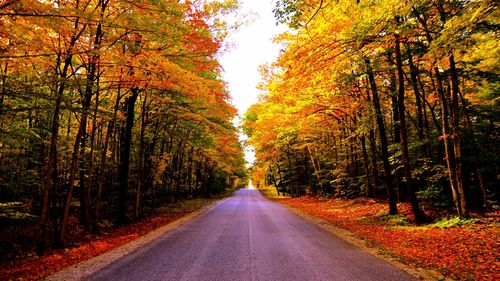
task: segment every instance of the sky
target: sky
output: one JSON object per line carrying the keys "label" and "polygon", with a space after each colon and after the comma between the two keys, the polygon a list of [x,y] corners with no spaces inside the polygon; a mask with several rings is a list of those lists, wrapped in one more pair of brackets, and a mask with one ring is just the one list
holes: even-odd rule
{"label": "sky", "polygon": [[[234,106],[238,109],[238,113],[242,116],[251,105],[256,102],[260,92],[256,87],[260,81],[259,66],[264,64],[273,62],[277,57],[279,53],[280,47],[272,42],[273,37],[286,30],[283,25],[277,26],[272,11],[274,7],[274,0],[240,0],[240,6],[239,17],[243,16],[248,23],[240,27],[229,36],[228,41],[231,46],[219,59],[224,71],[223,76],[228,86]],[[255,159],[253,149],[249,147],[245,149],[245,158],[248,163],[253,163]]]}

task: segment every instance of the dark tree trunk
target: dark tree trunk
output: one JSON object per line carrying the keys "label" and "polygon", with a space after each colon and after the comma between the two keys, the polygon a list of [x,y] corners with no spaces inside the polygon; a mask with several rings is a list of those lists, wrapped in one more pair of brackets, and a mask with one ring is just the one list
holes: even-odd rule
{"label": "dark tree trunk", "polygon": [[[391,101],[393,124],[393,135],[395,144],[400,144],[401,140],[400,133],[401,128],[400,115],[399,111],[398,102],[396,82],[396,78],[393,72],[391,74],[391,82],[389,87],[390,89]],[[406,200],[407,196],[407,193],[402,183],[402,172],[400,168],[396,168],[394,172],[395,174],[395,179],[396,189],[398,192],[397,197],[399,201]]]}
{"label": "dark tree trunk", "polygon": [[112,137],[114,133],[114,129],[121,97],[120,94],[121,90],[122,89],[118,88],[114,108],[113,115],[108,125],[101,154],[101,159],[99,167],[97,186],[97,192],[96,197],[94,218],[93,222],[94,226],[94,231],[98,231],[98,225],[100,217],[101,199],[104,185],[104,181],[106,173],[107,161],[108,156],[107,154],[109,143],[109,141]]}
{"label": "dark tree trunk", "polygon": [[397,203],[396,198],[394,192],[393,179],[389,159],[388,144],[386,132],[381,109],[380,102],[378,94],[377,87],[374,76],[373,71],[370,64],[370,60],[367,57],[365,60],[366,69],[372,94],[372,100],[374,107],[376,116],[377,126],[379,131],[381,146],[383,164],[385,176],[385,182],[388,194],[389,204],[389,214],[393,215],[397,213]]}
{"label": "dark tree trunk", "polygon": [[[318,182],[319,187],[321,191],[324,191],[321,175],[321,170],[320,161],[318,161],[316,162],[314,158],[311,150],[309,146],[307,146],[307,151],[309,156],[314,170],[314,174]],[[314,188],[314,194],[318,193],[317,192],[316,188],[315,190]]]}
{"label": "dark tree trunk", "polygon": [[[0,118],[3,114],[3,108],[5,97],[7,92],[7,88],[6,84],[7,80],[8,64],[8,62],[5,62],[5,66],[2,68],[0,65],[0,70],[2,86],[0,93]],[[2,126],[2,122],[1,124],[2,119],[0,119],[0,129]]]}
{"label": "dark tree trunk", "polygon": [[483,206],[484,210],[489,211],[490,207],[488,200],[488,191],[485,184],[484,179],[484,175],[482,169],[483,164],[481,158],[481,151],[477,143],[476,139],[474,135],[474,130],[471,118],[469,113],[467,109],[467,105],[463,95],[460,95],[463,111],[466,118],[467,129],[471,142],[472,149],[474,156],[474,167],[476,171],[478,180],[480,187],[482,195]]}
{"label": "dark tree trunk", "polygon": [[276,161],[278,175],[279,181],[280,182],[279,186],[281,187],[281,191],[284,192],[288,193],[290,194],[289,190],[285,190],[285,192],[283,186],[284,188],[283,179],[281,174],[282,172],[281,173],[281,168],[278,161],[277,163]]}
{"label": "dark tree trunk", "polygon": [[120,141],[120,152],[119,175],[119,191],[118,214],[118,224],[123,225],[128,222],[127,215],[128,187],[130,160],[130,154],[132,139],[132,132],[134,120],[135,104],[139,93],[139,89],[135,87],[131,89],[131,95],[127,99],[125,103],[126,110],[125,114],[126,118],[126,122],[125,126],[122,130]]}
{"label": "dark tree trunk", "polygon": [[141,116],[141,123],[140,138],[138,160],[138,177],[136,191],[135,206],[134,213],[136,219],[141,215],[141,203],[143,180],[143,172],[144,166],[143,168],[144,158],[144,149],[145,141],[144,141],[146,125],[147,96],[144,96],[144,100],[142,105]]}
{"label": "dark tree trunk", "polygon": [[442,86],[442,78],[440,72],[436,66],[434,69],[436,75],[437,81],[437,91],[438,91],[442,106],[441,111],[442,116],[441,120],[442,126],[442,133],[441,137],[443,141],[444,145],[444,149],[446,162],[448,171],[449,180],[453,198],[457,211],[460,216],[461,212],[461,208],[459,204],[459,197],[457,189],[455,162],[454,152],[452,148],[450,143],[449,122],[449,115],[448,110],[449,106],[449,102],[447,97]]}
{"label": "dark tree trunk", "polygon": [[408,143],[406,128],[405,111],[405,105],[404,100],[405,96],[404,81],[404,76],[400,45],[400,35],[395,34],[396,59],[398,78],[398,104],[400,124],[400,135],[402,154],[402,161],[406,187],[415,219],[418,224],[425,222],[425,214],[419,207],[415,191],[414,189],[409,158]]}
{"label": "dark tree trunk", "polygon": [[424,122],[422,104],[420,91],[418,85],[418,77],[417,79],[418,70],[415,66],[413,62],[413,58],[410,47],[409,43],[406,44],[407,52],[406,50],[409,65],[410,69],[411,84],[413,89],[416,104],[417,108],[417,132],[418,138],[421,144],[421,152],[424,157],[428,157],[426,145],[423,144],[424,140]]}
{"label": "dark tree trunk", "polygon": [[450,71],[452,88],[451,95],[451,105],[452,107],[450,113],[451,113],[452,133],[453,147],[455,159],[455,173],[457,186],[457,190],[459,210],[459,215],[462,217],[469,217],[469,213],[466,200],[465,189],[463,181],[462,169],[461,148],[460,114],[459,113],[459,90],[458,75],[453,55],[449,56],[450,66]]}
{"label": "dark tree trunk", "polygon": [[[39,255],[43,254],[45,250],[46,231],[49,214],[50,193],[58,184],[58,174],[57,170],[58,160],[57,148],[59,128],[60,110],[64,92],[66,88],[66,79],[68,75],[68,71],[71,64],[72,57],[71,49],[76,41],[74,38],[70,47],[65,55],[63,70],[58,74],[61,79],[59,86],[56,93],[56,100],[54,106],[54,111],[52,119],[51,134],[46,172],[43,186],[41,204],[41,210],[39,223],[40,225],[40,234],[37,246],[37,251]],[[58,245],[57,241],[54,242]]]}
{"label": "dark tree trunk", "polygon": [[270,176],[268,177],[270,177],[277,192],[277,195],[280,196],[280,190],[278,184],[276,182],[273,171],[271,165],[272,167],[271,163],[269,166],[269,170]]}
{"label": "dark tree trunk", "polygon": [[369,131],[369,137],[371,158],[372,178],[373,197],[376,198],[377,196],[378,175],[378,168],[377,159],[378,159],[377,155],[377,151],[375,139],[375,134],[372,128]]}
{"label": "dark tree trunk", "polygon": [[90,108],[92,93],[91,87],[84,95],[82,99],[82,110],[79,127],[77,134],[75,138],[72,155],[70,167],[70,173],[68,183],[68,189],[64,206],[63,215],[61,221],[61,228],[59,234],[58,246],[63,246],[65,242],[65,237],[71,203],[72,203],[74,186],[79,162],[80,152],[80,147],[84,140],[84,136],[86,132],[88,112]]}
{"label": "dark tree trunk", "polygon": [[369,162],[368,155],[366,147],[366,139],[365,135],[362,135],[360,139],[362,147],[362,151],[364,168],[365,175],[366,179],[365,178],[366,184],[366,196],[369,197],[374,197],[373,193],[373,189],[371,186],[370,181]]}

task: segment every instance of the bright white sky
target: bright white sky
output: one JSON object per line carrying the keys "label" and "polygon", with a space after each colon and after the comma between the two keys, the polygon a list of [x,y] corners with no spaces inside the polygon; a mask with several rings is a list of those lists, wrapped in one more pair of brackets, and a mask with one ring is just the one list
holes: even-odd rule
{"label": "bright white sky", "polygon": [[[231,95],[233,103],[236,107],[241,117],[251,105],[256,102],[259,91],[256,87],[260,81],[260,74],[258,70],[259,66],[264,64],[273,62],[277,58],[280,49],[278,45],[272,42],[273,37],[285,31],[284,25],[277,26],[272,11],[274,7],[274,0],[239,0],[241,9],[239,15],[246,15],[245,20],[250,20],[249,23],[242,26],[231,35],[228,40],[233,46],[219,58],[224,70],[223,75]],[[251,148],[247,148],[245,152],[245,158],[249,163],[253,163],[255,156]]]}

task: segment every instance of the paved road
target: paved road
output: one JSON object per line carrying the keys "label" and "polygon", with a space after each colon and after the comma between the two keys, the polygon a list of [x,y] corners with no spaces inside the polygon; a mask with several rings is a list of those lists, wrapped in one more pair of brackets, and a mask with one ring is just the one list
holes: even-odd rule
{"label": "paved road", "polygon": [[261,280],[265,281],[278,280],[363,280],[372,281],[383,280],[392,281],[417,279],[367,253],[359,251],[340,239],[333,236],[317,226],[306,221],[278,204],[264,198],[257,190],[245,189],[237,192],[234,196],[213,208],[203,215],[178,228],[137,251],[121,259],[91,276],[86,280],[141,280],[181,280],[192,281],[199,280],[230,281]]}

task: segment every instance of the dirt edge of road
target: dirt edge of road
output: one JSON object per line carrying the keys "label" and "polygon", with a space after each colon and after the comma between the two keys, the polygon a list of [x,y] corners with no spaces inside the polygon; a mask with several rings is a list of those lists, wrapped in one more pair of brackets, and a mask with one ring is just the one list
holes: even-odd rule
{"label": "dirt edge of road", "polygon": [[43,279],[46,281],[52,281],[81,280],[113,263],[123,257],[131,253],[148,244],[161,236],[166,234],[174,230],[210,210],[216,206],[232,197],[229,196],[190,213],[182,217],[147,234],[109,251],[97,256],[61,270]]}
{"label": "dirt edge of road", "polygon": [[405,264],[399,261],[398,259],[387,254],[381,253],[377,248],[369,247],[363,239],[357,237],[349,231],[338,227],[317,217],[311,215],[283,204],[279,204],[290,210],[297,215],[318,226],[325,230],[331,234],[340,238],[357,248],[374,256],[404,271],[413,276],[425,281],[453,281],[453,279],[447,278],[442,275],[437,271],[414,267]]}

